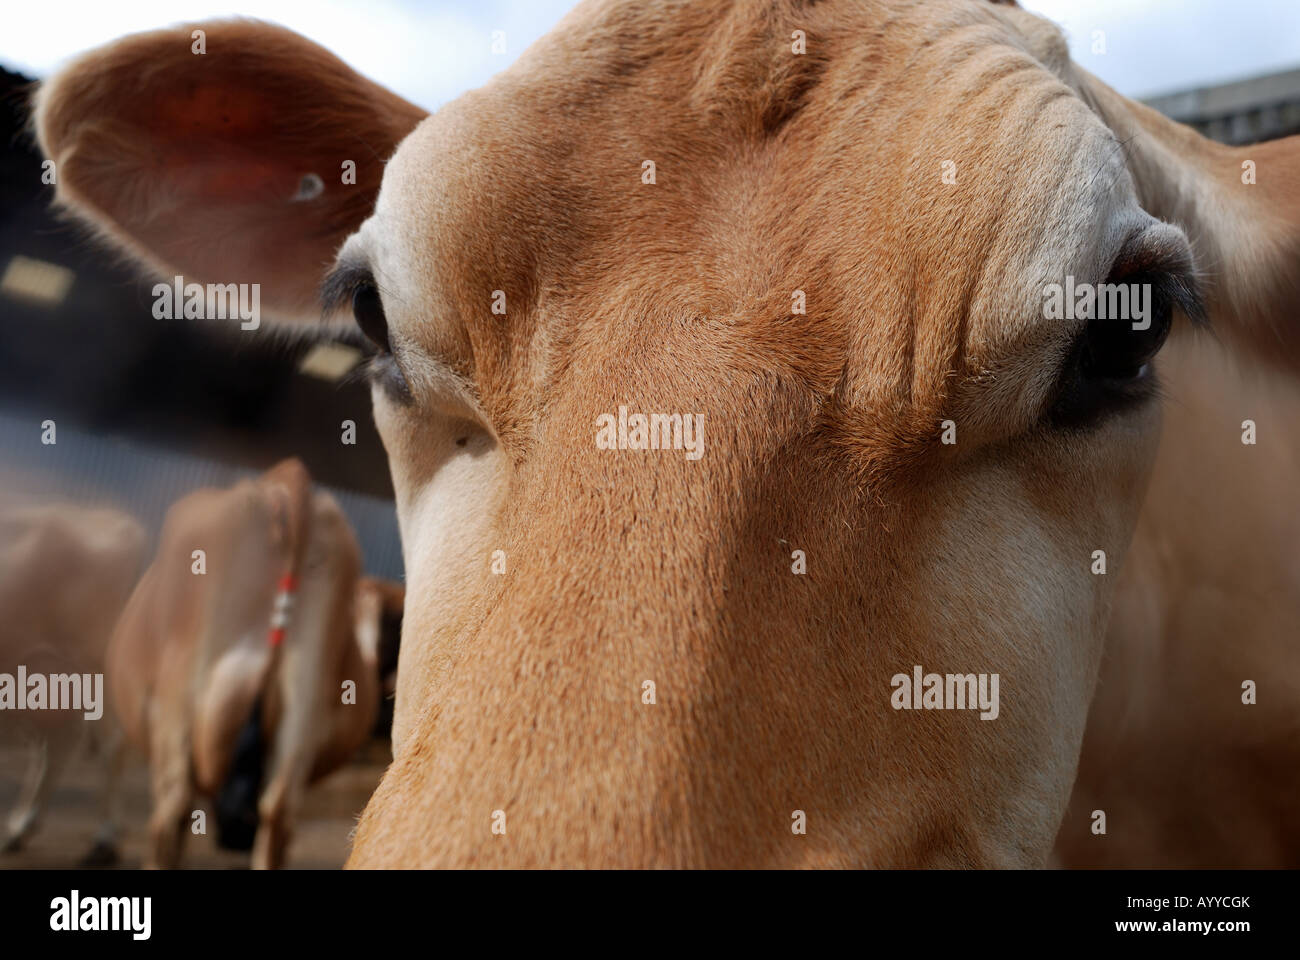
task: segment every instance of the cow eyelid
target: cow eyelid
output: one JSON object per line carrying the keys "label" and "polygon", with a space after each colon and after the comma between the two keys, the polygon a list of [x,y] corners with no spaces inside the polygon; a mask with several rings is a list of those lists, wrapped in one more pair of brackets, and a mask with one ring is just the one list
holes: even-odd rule
{"label": "cow eyelid", "polygon": [[1190,249],[1171,246],[1167,243],[1145,244],[1143,240],[1149,236],[1148,230],[1136,230],[1125,242],[1111,265],[1106,283],[1129,283],[1137,279],[1151,284],[1154,295],[1179,308],[1194,325],[1203,326],[1208,324],[1208,312],[1201,279],[1195,268]]}

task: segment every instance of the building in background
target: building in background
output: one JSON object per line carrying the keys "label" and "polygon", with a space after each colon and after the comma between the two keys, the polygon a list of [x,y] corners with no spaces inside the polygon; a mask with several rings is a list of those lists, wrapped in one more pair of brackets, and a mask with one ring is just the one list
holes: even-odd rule
{"label": "building in background", "polygon": [[1145,99],[1147,104],[1174,119],[1192,126],[1205,136],[1226,144],[1239,145],[1300,134],[1300,68],[1219,85],[1194,89]]}

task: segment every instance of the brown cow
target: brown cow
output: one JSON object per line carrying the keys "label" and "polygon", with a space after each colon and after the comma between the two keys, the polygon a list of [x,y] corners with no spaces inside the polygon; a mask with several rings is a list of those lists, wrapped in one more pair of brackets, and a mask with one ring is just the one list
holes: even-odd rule
{"label": "brown cow", "polygon": [[[1181,341],[1204,301],[1238,362],[1300,369],[1295,313],[1300,198],[1296,141],[1225,149],[1123,98],[1071,63],[1060,31],[1014,6],[977,0],[587,0],[503,74],[427,118],[300,37],[262,23],[207,23],[207,56],[190,54],[190,26],[127,38],[75,61],[43,87],[36,122],[64,203],[167,276],[262,283],[262,303],[290,315],[307,309],[322,265],[342,243],[327,302],[347,305],[379,350],[372,396],[395,482],[408,584],[392,767],[363,815],[353,865],[1034,865],[1046,862],[1071,793],[1115,590],[1160,440],[1155,354],[1172,328]],[[965,700],[897,696],[915,669],[1000,679],[1001,711],[915,713]],[[1130,283],[1151,292],[1145,318],[1049,314],[1045,291]],[[1168,391],[1213,389],[1170,364]],[[1198,518],[1154,512],[1149,523],[1186,525]],[[313,172],[326,187],[309,199],[297,187]],[[350,159],[358,165],[355,185],[331,175]],[[1275,594],[1292,624],[1297,592]],[[1162,590],[1177,602],[1191,585],[1173,579]]]}
{"label": "brown cow", "polygon": [[[116,730],[110,713],[104,709],[104,656],[112,627],[127,600],[145,559],[146,534],[139,522],[119,511],[59,504],[6,509],[0,519],[0,672],[16,680],[20,666],[28,677],[40,675],[50,690],[59,685],[53,677],[98,676],[89,692],[98,702],[78,707],[11,712],[12,704],[0,714],[0,742],[28,741],[33,754],[19,800],[7,821],[3,848],[16,851],[36,827],[43,808],[88,728],[100,735],[95,738],[105,755],[107,780],[102,795],[105,815],[96,839],[95,862],[106,862],[116,841],[118,824],[113,800],[120,768],[115,757]],[[0,705],[5,705],[5,694],[0,690]]]}
{"label": "brown cow", "polygon": [[[187,495],[168,510],[156,556],[130,600],[109,644],[108,671],[114,706],[130,739],[149,754],[153,802],[147,865],[170,868],[178,865],[184,833],[190,827],[194,791],[217,798],[221,830],[228,830],[220,800],[233,782],[257,803],[253,867],[274,868],[283,865],[293,819],[305,788],[345,762],[370,732],[379,700],[374,645],[357,640],[354,606],[361,556],[351,526],[331,496],[314,490],[302,464],[289,459],[256,479],[242,481],[230,489],[203,489]],[[252,769],[239,769],[237,742],[251,737]],[[265,774],[255,760],[266,743]]]}
{"label": "brown cow", "polygon": [[[1300,537],[1298,429],[1300,422],[1300,380],[1279,365],[1242,362],[1213,343],[1173,342],[1161,357],[1166,400],[1164,431],[1146,504],[1122,575],[1075,789],[1056,849],[1064,865],[1112,867],[1300,867],[1300,567],[1296,559]],[[1253,421],[1259,433],[1255,446],[1241,443],[1244,420]],[[1243,703],[1245,681],[1255,684],[1254,704]],[[1106,833],[1093,832],[1097,810],[1105,814]]]}
{"label": "brown cow", "polygon": [[356,614],[358,643],[364,648],[374,650],[380,687],[380,713],[375,730],[376,736],[390,738],[394,708],[393,701],[396,688],[402,614],[404,607],[405,592],[403,585],[377,578],[363,577],[358,585]]}

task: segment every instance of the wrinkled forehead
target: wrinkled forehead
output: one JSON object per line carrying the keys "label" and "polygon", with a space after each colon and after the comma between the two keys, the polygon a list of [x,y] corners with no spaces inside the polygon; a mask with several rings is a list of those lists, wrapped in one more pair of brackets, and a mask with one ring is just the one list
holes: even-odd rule
{"label": "wrinkled forehead", "polygon": [[526,306],[557,290],[598,312],[616,291],[639,303],[723,318],[788,312],[792,290],[870,324],[886,313],[897,322],[959,328],[976,352],[1032,334],[1042,285],[1069,273],[1096,276],[1141,221],[1120,144],[1073,90],[1065,44],[1056,27],[1022,11],[979,0],[952,3],[842,2],[771,4],[692,3],[664,12],[661,5],[590,3],[582,5],[510,70],[430,117],[404,142],[388,168],[375,216],[361,232],[373,255],[389,273],[422,276],[443,318],[471,312],[487,290],[515,290]]}

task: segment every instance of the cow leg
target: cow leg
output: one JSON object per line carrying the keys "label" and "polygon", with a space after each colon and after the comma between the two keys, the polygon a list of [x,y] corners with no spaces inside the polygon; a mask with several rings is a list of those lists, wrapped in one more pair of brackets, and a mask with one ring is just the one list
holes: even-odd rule
{"label": "cow leg", "polygon": [[3,852],[7,853],[21,851],[24,840],[34,827],[37,813],[37,799],[47,778],[48,757],[47,743],[44,738],[31,741],[27,768],[18,800],[7,821]]}
{"label": "cow leg", "polygon": [[69,724],[57,728],[48,735],[34,740],[28,768],[18,802],[6,823],[6,837],[3,846],[4,853],[18,851],[37,826],[41,815],[63,771],[74,753],[80,738],[82,726]]}
{"label": "cow leg", "polygon": [[190,739],[188,727],[182,724],[169,729],[155,724],[151,736],[151,787],[153,806],[149,824],[149,846],[145,866],[151,869],[175,869],[179,864],[183,840],[189,821],[192,799],[190,760]]}
{"label": "cow leg", "polygon": [[91,848],[78,864],[83,867],[103,867],[116,865],[118,858],[118,845],[120,826],[120,781],[126,753],[124,736],[120,727],[113,723],[104,739],[102,759],[104,779],[100,797],[101,823]]}
{"label": "cow leg", "polygon": [[259,825],[252,856],[252,869],[279,869],[284,865],[293,825],[305,788],[308,772],[305,761],[301,757],[283,758],[277,763],[259,800]]}

